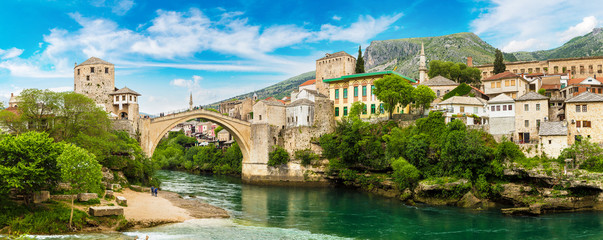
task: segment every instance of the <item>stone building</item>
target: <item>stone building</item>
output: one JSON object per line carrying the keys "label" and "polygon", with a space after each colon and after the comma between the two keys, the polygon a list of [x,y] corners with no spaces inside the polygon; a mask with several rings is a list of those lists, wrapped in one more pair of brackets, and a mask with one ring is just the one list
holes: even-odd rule
{"label": "stone building", "polygon": [[542,150],[547,156],[552,158],[556,158],[561,154],[562,150],[568,147],[568,141],[567,137],[568,133],[567,122],[556,121],[554,122],[545,122],[541,123],[539,130],[540,141]]}
{"label": "stone building", "polygon": [[[375,117],[379,118],[388,116],[383,107],[383,103],[374,95],[374,81],[378,79],[382,78],[386,75],[397,75],[407,80],[412,84],[416,81],[393,71],[384,71],[382,72],[377,72],[347,75],[335,78],[322,80],[324,83],[328,83],[329,91],[328,95],[330,100],[334,101],[335,120],[339,120],[348,115],[351,108],[352,103],[361,101],[366,105],[366,109],[361,113],[361,118],[365,118]],[[408,113],[409,108],[408,106],[402,109],[400,107],[396,108],[395,113]]]}
{"label": "stone building", "polygon": [[[299,91],[300,91],[304,89],[308,90],[312,90],[316,91],[316,80],[314,79],[310,80],[309,80],[303,83],[299,86]],[[284,98],[283,100],[285,100]]]}
{"label": "stone building", "polygon": [[337,78],[348,75],[355,74],[356,59],[352,56],[343,51],[342,51],[331,54],[326,53],[325,57],[316,60],[316,90],[324,95],[329,95],[329,85],[323,82],[325,81],[323,80]]}
{"label": "stone building", "polygon": [[231,140],[231,136],[229,132],[225,129],[222,130],[217,133],[217,137],[218,141],[225,142],[229,141]]}
{"label": "stone building", "polygon": [[568,85],[560,90],[561,94],[564,98],[568,99],[574,96],[576,96],[586,91],[598,94],[603,94],[603,77],[588,77],[584,78],[573,78],[568,81]]}
{"label": "stone building", "polygon": [[515,138],[521,143],[533,143],[538,141],[538,130],[542,122],[548,121],[548,97],[539,94],[535,92],[528,92],[528,93],[519,97],[515,101]]}
{"label": "stone building", "polygon": [[491,99],[487,102],[488,106],[487,107],[488,114],[490,127],[489,128],[489,133],[493,135],[498,141],[504,137],[510,140],[514,140],[513,139],[515,128],[515,100],[503,93]]}
{"label": "stone building", "polygon": [[459,86],[459,83],[457,83],[451,80],[441,76],[437,76],[433,78],[425,81],[420,81],[419,85],[423,85],[427,86],[432,90],[433,90],[436,95],[436,98],[433,103],[434,104],[440,103],[444,95],[451,91],[455,88]]}
{"label": "stone building", "polygon": [[259,100],[254,106],[253,104],[253,109],[254,117],[252,121],[253,124],[266,124],[278,127],[283,129],[286,125],[286,116],[285,105],[281,102],[277,101],[265,100]]}
{"label": "stone building", "polygon": [[584,92],[576,96],[565,101],[566,109],[565,107],[568,132],[568,144],[573,144],[577,139],[586,138],[591,138],[593,142],[599,143],[603,143],[603,118],[601,117],[603,113],[603,95],[597,94],[590,92]]}
{"label": "stone building", "polygon": [[257,95],[255,94],[250,98],[248,97],[243,100],[233,100],[227,101],[220,103],[219,108],[219,112],[223,114],[228,114],[228,116],[243,120],[244,121],[250,121],[252,117],[251,114],[254,105],[257,99]]}
{"label": "stone building", "polygon": [[528,91],[529,83],[526,79],[516,74],[512,73],[506,70],[505,72],[497,74],[487,78],[483,79],[482,82],[485,94],[492,98],[502,93],[504,93],[514,99],[519,96],[523,95]]}
{"label": "stone building", "polygon": [[480,98],[473,97],[453,96],[441,102],[436,105],[437,109],[444,111],[444,115],[447,123],[455,119],[459,119],[466,123],[466,125],[482,125],[487,123],[487,119],[488,117],[486,109],[487,105],[485,100]]}
{"label": "stone building", "polygon": [[[603,74],[603,56],[594,56],[592,57],[562,58],[560,59],[551,59],[543,61],[532,61],[510,62],[505,63],[507,70],[516,74],[543,73],[550,74],[571,73],[574,77],[583,78],[597,74]],[[488,64],[484,65],[476,66],[482,73],[482,78],[487,78],[495,75],[493,71],[493,64]]]}
{"label": "stone building", "polygon": [[92,57],[82,63],[74,67],[74,92],[85,95],[92,99],[98,105],[115,117],[114,124],[114,128],[118,130],[124,130],[128,132],[132,135],[138,130],[139,113],[138,98],[140,94],[126,87],[119,89],[115,87],[115,82],[114,65],[96,57]]}

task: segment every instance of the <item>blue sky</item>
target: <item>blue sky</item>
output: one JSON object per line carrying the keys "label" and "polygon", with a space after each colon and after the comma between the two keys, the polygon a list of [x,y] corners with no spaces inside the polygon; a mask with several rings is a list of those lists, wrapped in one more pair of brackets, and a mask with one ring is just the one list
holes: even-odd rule
{"label": "blue sky", "polygon": [[460,32],[473,32],[492,45],[508,52],[524,50],[528,51],[553,48],[576,36],[582,35],[601,25],[603,18],[603,0],[562,1],[558,0],[430,1],[264,1],[242,0],[236,1],[144,0],[3,0],[0,4],[0,100],[7,102],[11,92],[17,93],[26,88],[47,88],[58,91],[73,90],[73,63],[79,63],[94,55],[116,65],[116,87],[126,86],[141,93],[140,108],[142,112],[154,113],[187,107],[189,93],[193,92],[195,105],[206,104],[265,87],[298,74],[314,70],[316,60],[328,52],[345,51],[355,56],[359,45],[365,48],[374,40],[445,35]]}

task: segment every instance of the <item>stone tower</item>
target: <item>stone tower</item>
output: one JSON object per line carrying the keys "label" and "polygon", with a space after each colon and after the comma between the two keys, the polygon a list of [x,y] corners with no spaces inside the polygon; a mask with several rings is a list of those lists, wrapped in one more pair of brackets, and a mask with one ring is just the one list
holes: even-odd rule
{"label": "stone tower", "polygon": [[316,60],[316,87],[317,91],[329,97],[328,84],[322,82],[324,81],[322,80],[336,78],[347,75],[355,74],[356,58],[343,51],[341,51],[336,53],[330,54],[327,53],[325,57]]}
{"label": "stone tower", "polygon": [[87,96],[94,100],[96,104],[103,107],[105,111],[111,111],[113,107],[113,102],[111,96],[109,95],[115,91],[115,85],[114,64],[105,61],[96,57],[92,57],[82,63],[74,67],[74,92],[82,94]]}
{"label": "stone tower", "polygon": [[419,68],[419,83],[421,83],[427,80],[427,72],[426,63],[426,59],[424,51],[424,46],[422,42],[421,47],[420,57]]}

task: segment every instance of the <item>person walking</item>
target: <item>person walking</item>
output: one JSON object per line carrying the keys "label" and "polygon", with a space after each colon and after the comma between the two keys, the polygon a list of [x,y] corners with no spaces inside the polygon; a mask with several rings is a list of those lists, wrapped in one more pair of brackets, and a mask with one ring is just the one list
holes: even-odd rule
{"label": "person walking", "polygon": [[157,197],[158,189],[159,188],[154,188],[154,196]]}
{"label": "person walking", "polygon": [[153,197],[154,194],[154,190],[155,192],[154,188],[155,189],[153,185],[151,188],[151,194]]}

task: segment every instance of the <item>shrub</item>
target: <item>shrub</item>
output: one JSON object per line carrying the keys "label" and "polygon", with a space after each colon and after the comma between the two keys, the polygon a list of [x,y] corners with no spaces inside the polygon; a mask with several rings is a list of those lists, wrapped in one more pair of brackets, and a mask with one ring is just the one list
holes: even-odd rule
{"label": "shrub", "polygon": [[269,153],[269,156],[268,165],[273,167],[281,165],[283,165],[289,162],[289,156],[287,151],[283,148],[279,146],[275,146],[273,150]]}
{"label": "shrub", "polygon": [[299,150],[295,152],[295,158],[301,160],[301,164],[304,166],[306,166],[312,163],[312,161],[318,159],[318,155],[314,153],[311,149],[306,149],[302,150]]}
{"label": "shrub", "polygon": [[407,188],[411,189],[415,187],[420,178],[421,173],[416,167],[406,161],[404,158],[401,157],[395,160],[394,160],[392,164],[394,181],[398,184],[398,187],[402,190]]}

